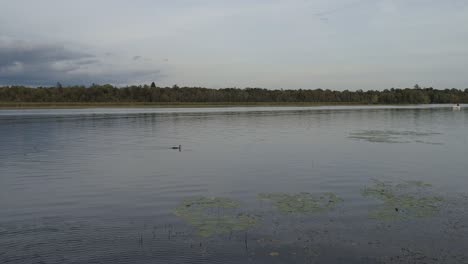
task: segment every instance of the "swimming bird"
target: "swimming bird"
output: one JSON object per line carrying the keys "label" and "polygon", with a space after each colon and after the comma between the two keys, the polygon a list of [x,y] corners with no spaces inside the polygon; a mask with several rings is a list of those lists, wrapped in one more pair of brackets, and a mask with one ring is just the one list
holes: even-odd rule
{"label": "swimming bird", "polygon": [[180,152],[181,150],[181,145],[177,146],[179,147],[172,147],[170,148],[176,150],[177,148]]}

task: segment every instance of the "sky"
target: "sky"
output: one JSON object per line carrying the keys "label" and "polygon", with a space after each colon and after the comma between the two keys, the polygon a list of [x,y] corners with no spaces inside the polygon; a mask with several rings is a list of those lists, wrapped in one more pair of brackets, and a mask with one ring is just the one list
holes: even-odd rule
{"label": "sky", "polygon": [[426,87],[463,89],[468,87],[468,1],[464,0],[206,0],[127,0],[0,0],[0,85],[53,85],[59,82],[65,85],[111,84],[121,86],[154,82],[159,86],[197,86],[214,88],[231,87],[259,87],[271,89],[326,89],[341,90],[372,89],[379,90],[395,87],[411,87],[416,84]]}

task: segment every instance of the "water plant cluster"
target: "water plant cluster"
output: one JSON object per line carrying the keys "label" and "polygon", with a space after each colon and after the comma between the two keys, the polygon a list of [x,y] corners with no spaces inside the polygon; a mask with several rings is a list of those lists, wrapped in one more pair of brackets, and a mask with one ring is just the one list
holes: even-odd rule
{"label": "water plant cluster", "polygon": [[352,132],[348,137],[348,138],[357,140],[361,140],[369,142],[378,143],[419,143],[435,145],[439,145],[442,143],[435,142],[431,142],[427,140],[428,137],[436,135],[440,135],[440,133],[428,132],[407,131],[387,130],[361,130],[363,131]]}
{"label": "water plant cluster", "polygon": [[203,237],[207,237],[218,234],[224,234],[229,232],[246,230],[257,223],[257,217],[246,213],[238,213],[235,209],[239,208],[240,203],[234,200],[228,198],[216,197],[211,198],[207,197],[194,197],[185,199],[175,210],[176,215],[181,218],[192,226],[197,229],[199,235]]}
{"label": "water plant cluster", "polygon": [[[391,220],[406,220],[433,216],[439,213],[444,201],[443,197],[431,195],[427,190],[432,185],[419,181],[408,181],[396,184],[376,180],[372,186],[364,188],[361,193],[364,197],[378,199],[382,204],[375,209],[370,211],[370,218],[386,221]],[[209,237],[215,235],[231,233],[235,231],[245,231],[257,225],[262,216],[258,212],[254,214],[243,212],[241,208],[241,203],[230,198],[216,197],[194,197],[183,200],[175,210],[175,214],[197,230],[198,234],[203,237]],[[276,209],[283,214],[310,215],[316,213],[321,213],[335,209],[344,200],[334,193],[313,194],[305,192],[295,194],[281,193],[262,193],[257,196],[262,201],[271,202]]]}
{"label": "water plant cluster", "polygon": [[308,193],[303,192],[297,194],[275,193],[265,193],[259,194],[259,198],[263,200],[268,200],[272,201],[279,211],[283,213],[308,213],[321,212],[332,209],[339,203],[343,201],[343,199],[339,198],[336,194],[332,193],[327,193],[320,195],[315,195]]}
{"label": "water plant cluster", "polygon": [[391,220],[429,217],[433,216],[439,212],[444,200],[443,198],[439,196],[427,195],[424,189],[431,187],[431,185],[420,181],[408,181],[400,184],[394,185],[393,184],[379,181],[375,181],[373,186],[365,188],[362,192],[363,196],[370,197],[380,200],[383,204],[377,209],[370,212],[372,218],[383,220]]}
{"label": "water plant cluster", "polygon": [[[190,225],[195,228],[200,236],[205,237],[209,237],[213,235],[226,234],[235,231],[243,231],[255,226],[260,218],[258,214],[250,214],[243,212],[239,212],[240,203],[229,198],[219,197],[194,197],[184,199],[174,211],[175,215],[181,218]],[[278,210],[283,213],[308,213],[321,212],[333,209],[337,203],[344,201],[333,193],[327,193],[320,195],[313,195],[309,193],[290,194],[274,193],[265,193],[259,195],[259,199],[272,201]]]}

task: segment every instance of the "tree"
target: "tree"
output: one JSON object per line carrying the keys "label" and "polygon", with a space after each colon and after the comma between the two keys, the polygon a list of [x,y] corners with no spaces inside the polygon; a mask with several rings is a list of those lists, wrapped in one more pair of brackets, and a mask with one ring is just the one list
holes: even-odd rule
{"label": "tree", "polygon": [[403,89],[395,88],[379,91],[373,90],[365,91],[361,90],[353,91],[346,90],[342,91],[336,91],[319,89],[311,90],[306,89],[296,90],[270,90],[258,88],[252,88],[240,89],[236,88],[212,89],[197,87],[182,87],[176,86],[162,88],[158,87],[154,88],[155,84],[140,86],[130,86],[119,88],[108,84],[104,85],[94,84],[90,87],[76,86],[63,87],[58,81],[57,86],[33,88],[21,86],[0,86],[0,102],[122,102],[230,102],[234,103],[253,102],[342,102],[372,104],[378,103],[387,104],[403,104],[412,103],[416,104],[433,103],[468,103],[468,90],[451,89],[439,90],[431,88],[418,89],[408,88]]}
{"label": "tree", "polygon": [[152,82],[150,87],[152,88],[156,88],[155,82]]}

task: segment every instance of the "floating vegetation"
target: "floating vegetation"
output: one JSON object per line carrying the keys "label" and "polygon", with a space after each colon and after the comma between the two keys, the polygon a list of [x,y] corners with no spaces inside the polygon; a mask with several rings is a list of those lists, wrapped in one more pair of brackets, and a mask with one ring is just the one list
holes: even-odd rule
{"label": "floating vegetation", "polygon": [[239,208],[240,204],[236,201],[227,198],[213,197],[215,198],[201,197],[193,197],[195,198],[185,199],[175,210],[175,214],[197,229],[200,236],[207,237],[219,234],[225,234],[234,231],[241,231],[246,230],[253,226],[257,223],[257,217],[249,214],[239,213],[235,213],[235,209]]}
{"label": "floating vegetation", "polygon": [[432,142],[419,140],[415,140],[414,142],[419,143],[431,145],[444,145],[443,143],[439,142]]}
{"label": "floating vegetation", "polygon": [[446,263],[456,263],[460,264],[464,263],[468,263],[468,259],[465,255],[461,254],[454,253],[451,249],[443,249],[431,252],[413,249],[405,247],[402,247],[399,254],[391,256],[387,256],[380,258],[378,263],[424,263],[428,264],[435,263],[433,264]]}
{"label": "floating vegetation", "polygon": [[421,140],[421,138],[426,138],[435,135],[440,135],[440,133],[426,132],[407,131],[385,130],[364,130],[352,133],[347,137],[356,140],[363,140],[368,142],[381,143],[409,143],[413,142],[418,143],[434,145],[441,145],[444,143],[432,142],[425,140]]}
{"label": "floating vegetation", "polygon": [[438,213],[444,200],[443,197],[426,195],[426,189],[432,186],[421,181],[409,181],[395,185],[386,182],[376,181],[374,186],[366,188],[362,191],[363,196],[368,197],[372,197],[381,200],[384,204],[378,209],[371,212],[371,218],[383,220],[398,220],[416,218],[430,217]]}
{"label": "floating vegetation", "polygon": [[267,193],[259,194],[259,198],[263,200],[268,200],[273,201],[274,205],[283,213],[308,213],[321,212],[333,209],[339,203],[343,201],[343,200],[333,193],[327,193],[320,195],[312,195],[312,194],[303,192],[298,194],[272,193]]}

